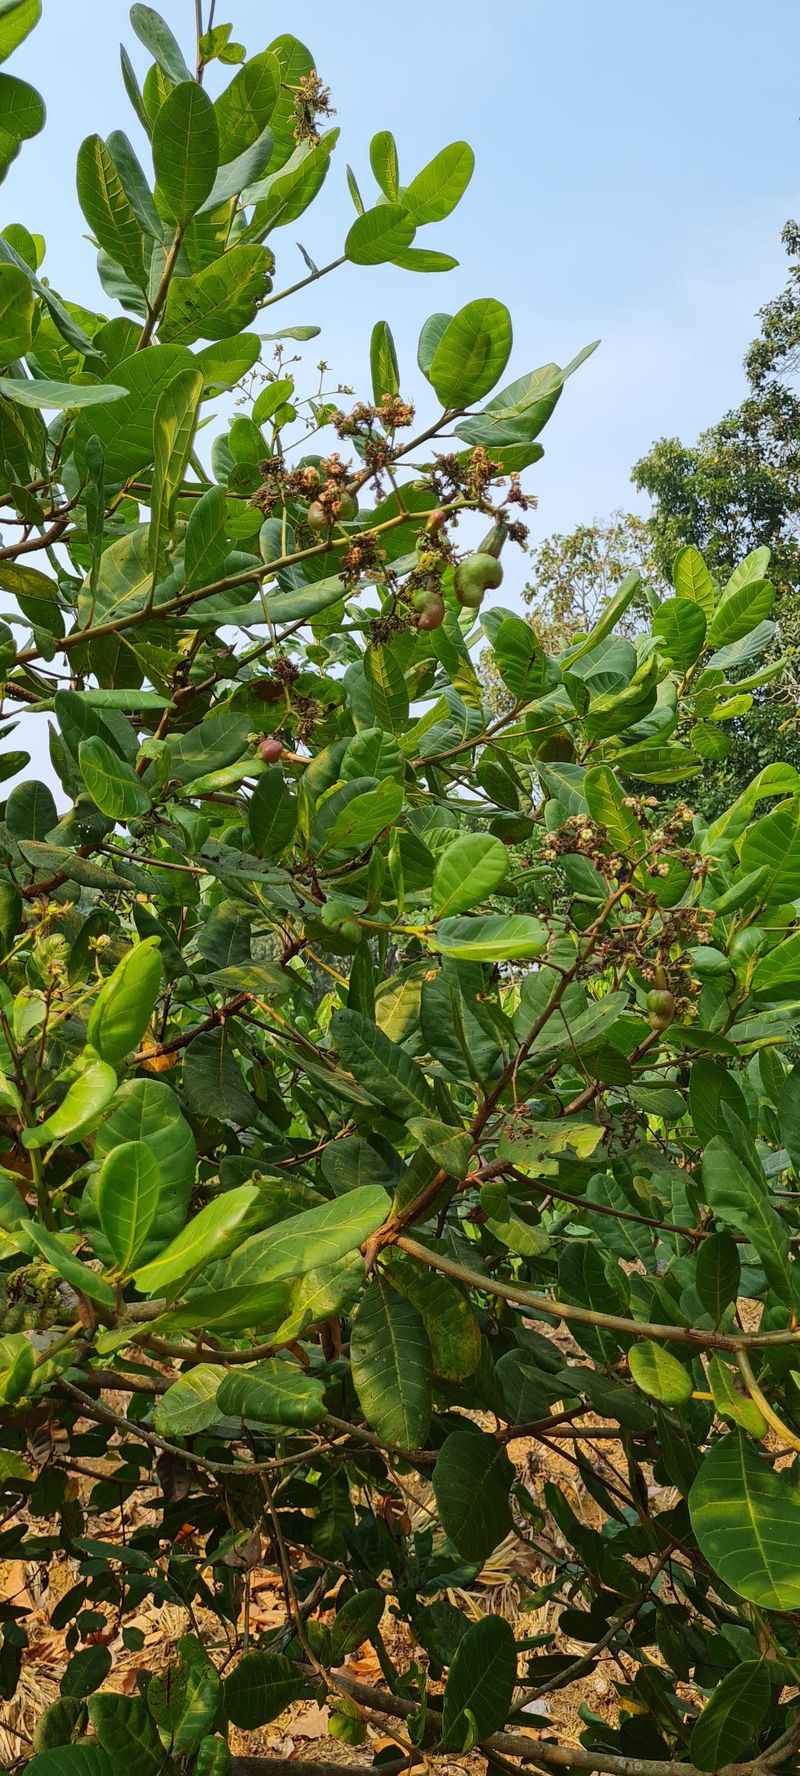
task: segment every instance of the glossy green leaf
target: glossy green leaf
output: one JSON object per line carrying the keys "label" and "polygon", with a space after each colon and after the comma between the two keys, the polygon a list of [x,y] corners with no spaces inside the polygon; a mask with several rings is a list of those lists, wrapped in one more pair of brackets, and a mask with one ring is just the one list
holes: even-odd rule
{"label": "glossy green leaf", "polygon": [[219,1408],[227,1415],[261,1423],[300,1427],[315,1424],[323,1416],[325,1382],[309,1375],[297,1364],[276,1357],[249,1368],[227,1373],[219,1388],[217,1397]]}
{"label": "glossy green leaf", "polygon": [[372,1100],[404,1120],[413,1115],[435,1115],[436,1104],[423,1072],[400,1045],[389,1038],[367,1018],[354,1010],[345,1009],[335,1012],[332,1022],[332,1032],[343,1063],[355,1077]]}
{"label": "glossy green leaf", "polygon": [[174,529],[176,504],[192,451],[199,406],[205,382],[201,371],[187,368],[178,372],[159,397],[154,417],[153,446],[153,476],[148,544],[151,565],[156,581],[166,571],[170,542]]}
{"label": "glossy green leaf", "polygon": [[513,1527],[508,1494],[513,1480],[513,1469],[504,1449],[491,1437],[472,1426],[450,1432],[441,1448],[433,1473],[433,1488],[443,1528],[457,1550],[466,1560],[483,1563]]}
{"label": "glossy green leaf", "polygon": [[175,276],[171,282],[159,333],[159,341],[187,345],[200,339],[219,340],[239,333],[253,321],[271,288],[272,257],[261,245],[244,243],[234,245],[220,257],[190,276]]}
{"label": "glossy green leaf", "polygon": [[374,400],[378,404],[386,395],[393,396],[400,392],[399,370],[394,340],[388,322],[378,320],[373,328],[370,345],[370,360],[372,387]]}
{"label": "glossy green leaf", "polygon": [[157,181],[157,190],[175,221],[184,227],[203,205],[213,188],[219,163],[219,133],[214,105],[202,87],[189,78],[176,86],[158,112],[153,133],[153,158]]}
{"label": "glossy green leaf", "polygon": [[68,384],[45,379],[25,380],[15,377],[0,376],[0,393],[15,404],[36,410],[57,409],[81,409],[103,407],[119,401],[124,395],[125,391],[123,387],[110,383],[97,384]]}
{"label": "glossy green leaf", "polygon": [[214,1424],[224,1415],[217,1403],[217,1392],[227,1373],[224,1367],[201,1362],[187,1370],[161,1395],[154,1413],[154,1426],[159,1435],[171,1439],[193,1436]]}
{"label": "glossy green leaf", "polygon": [[54,1234],[35,1222],[30,1222],[25,1229],[35,1246],[48,1263],[71,1287],[89,1300],[96,1303],[106,1311],[113,1311],[116,1300],[115,1291],[108,1282],[71,1253]]}
{"label": "glossy green leaf", "polygon": [[782,1300],[789,1304],[793,1303],[793,1286],[789,1255],[789,1240],[787,1228],[768,1198],[766,1180],[755,1177],[751,1168],[722,1136],[715,1136],[706,1147],[703,1162],[703,1193],[716,1218],[724,1224],[745,1235],[756,1249],[769,1281]]}
{"label": "glossy green leaf", "polygon": [[308,1682],[300,1673],[294,1661],[282,1655],[256,1651],[246,1654],[225,1678],[224,1689],[225,1709],[233,1724],[247,1731],[253,1731],[275,1719],[292,1703],[308,1694]]}
{"label": "glossy green leaf", "polygon": [[104,1161],[99,1174],[97,1196],[101,1227],[122,1273],[127,1274],[140,1253],[157,1213],[161,1186],[161,1173],[148,1145],[141,1140],[123,1143],[111,1150]]}
{"label": "glossy green leaf", "polygon": [[130,22],[138,38],[170,81],[177,83],[189,81],[192,77],[176,38],[162,16],[153,8],[137,2],[130,8]]}
{"label": "glossy green leaf", "polygon": [[74,431],[79,450],[85,451],[88,440],[93,435],[99,438],[104,450],[106,476],[109,484],[134,476],[151,464],[153,459],[153,423],[160,394],[181,368],[192,367],[192,356],[180,347],[153,346],[116,364],[110,380],[128,391],[114,406],[101,407],[79,418]]}
{"label": "glossy green leaf", "polygon": [[402,192],[402,200],[418,226],[445,219],[458,204],[471,179],[474,169],[474,154],[468,143],[461,141],[450,144],[433,158]]}
{"label": "glossy green leaf", "polygon": [[800,1489],[794,1468],[779,1473],[739,1432],[723,1438],[705,1454],[688,1498],[691,1523],[702,1553],[714,1571],[733,1592],[762,1608],[783,1612],[797,1610],[800,1597]]}
{"label": "glossy green leaf", "polygon": [[160,989],[162,970],[158,938],[148,938],[128,951],[105,982],[92,1006],[87,1025],[87,1040],[101,1059],[116,1067],[141,1041],[151,1016]]}
{"label": "glossy green leaf", "polygon": [[345,243],[345,255],[354,264],[369,266],[381,264],[391,260],[396,252],[410,245],[416,230],[416,223],[407,209],[398,203],[386,203],[369,210],[356,218],[347,235]]}
{"label": "glossy green leaf", "polygon": [[443,332],[431,359],[428,376],[443,407],[454,408],[467,406],[487,393],[499,379],[509,357],[512,341],[512,330],[509,312],[502,303],[486,297],[469,303],[454,316]]}
{"label": "glossy green leaf", "polygon": [[386,1219],[389,1203],[385,1191],[375,1185],[363,1185],[350,1190],[342,1197],[290,1217],[276,1227],[251,1236],[225,1265],[219,1286],[226,1286],[273,1282],[333,1264],[364,1243]]}
{"label": "glossy green leaf", "polygon": [[687,1369],[667,1350],[655,1342],[643,1340],[633,1345],[629,1355],[629,1366],[634,1379],[643,1392],[665,1405],[676,1407],[683,1405],[692,1397],[692,1378]]}
{"label": "glossy green leaf", "polygon": [[89,1064],[78,1078],[69,1088],[61,1104],[42,1123],[24,1130],[22,1135],[23,1145],[30,1150],[78,1138],[95,1127],[116,1090],[117,1080],[113,1068],[101,1059]]}
{"label": "glossy green leaf", "polygon": [[673,563],[672,577],[677,598],[690,600],[699,606],[708,624],[712,621],[716,596],[714,582],[699,550],[690,543],[678,550]]}
{"label": "glossy green leaf", "polygon": [[350,1353],[353,1382],[366,1422],[383,1440],[407,1448],[423,1447],[431,1416],[431,1351],[423,1320],[411,1301],[396,1291],[386,1280],[379,1276],[371,1282],[362,1297],[352,1327]]}
{"label": "glossy green leaf", "polygon": [[443,954],[467,962],[498,962],[538,957],[547,946],[547,928],[536,918],[521,914],[492,914],[483,916],[443,918],[430,940],[431,947]]}
{"label": "glossy green leaf", "polygon": [[718,1684],[693,1727],[688,1748],[691,1759],[702,1770],[714,1771],[740,1758],[755,1742],[770,1704],[772,1689],[768,1663],[764,1659],[743,1661]]}
{"label": "glossy green leaf", "polygon": [[258,1199],[258,1191],[253,1185],[242,1185],[207,1204],[155,1259],[135,1272],[133,1279],[140,1293],[153,1294],[171,1287],[191,1271],[221,1255],[240,1240],[240,1233]]}
{"label": "glossy green leaf", "polygon": [[444,918],[460,913],[488,898],[504,880],[508,869],[508,854],[501,841],[488,834],[468,834],[458,838],[442,852],[435,869],[431,893],[431,908],[435,917]]}
{"label": "glossy green leaf", "polygon": [[653,627],[661,650],[672,665],[684,672],[697,658],[705,645],[707,622],[707,615],[701,603],[694,599],[684,596],[676,596],[661,603],[654,614]]}
{"label": "glossy green leaf", "polygon": [[727,646],[745,636],[770,614],[775,598],[775,589],[768,580],[745,583],[723,596],[709,625],[707,638],[709,646],[716,648]]}
{"label": "glossy green leaf", "polygon": [[5,61],[12,52],[24,40],[40,21],[42,13],[42,0],[9,0],[0,13],[0,62]]}
{"label": "glossy green leaf", "polygon": [[218,129],[220,166],[226,165],[245,152],[262,134],[271,119],[281,88],[281,65],[272,50],[265,50],[245,62],[215,102]]}
{"label": "glossy green leaf", "polygon": [[509,1714],[517,1675],[517,1654],[513,1630],[505,1618],[489,1615],[472,1623],[459,1644],[448,1675],[444,1698],[442,1732],[443,1742],[457,1751],[469,1749],[475,1742],[504,1727]]}
{"label": "glossy green leaf", "polygon": [[101,737],[95,736],[80,743],[79,760],[81,773],[86,789],[96,806],[112,820],[127,822],[149,811],[151,804],[150,797],[132,768],[121,759]]}
{"label": "glossy green leaf", "polygon": [[79,201],[87,222],[100,247],[120,266],[137,289],[145,289],[147,283],[144,254],[142,226],[126,190],[110,149],[100,136],[95,134],[86,138],[79,149],[77,168],[77,184]]}
{"label": "glossy green leaf", "polygon": [[33,86],[8,74],[0,73],[0,180],[5,177],[6,172],[19,152],[23,142],[40,133],[45,124],[45,106],[40,94]]}

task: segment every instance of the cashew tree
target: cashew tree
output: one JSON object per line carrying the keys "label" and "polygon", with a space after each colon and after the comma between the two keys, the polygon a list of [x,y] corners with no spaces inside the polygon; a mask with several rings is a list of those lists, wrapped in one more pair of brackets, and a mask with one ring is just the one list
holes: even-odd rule
{"label": "cashew tree", "polygon": [[[181,41],[150,6],[134,4],[121,68],[134,134],[89,135],[78,152],[77,197],[97,252],[98,308],[68,300],[31,217],[0,233],[0,658],[6,797],[0,811],[0,1561],[36,1570],[63,1665],[32,1732],[13,1708],[35,1656],[28,1601],[4,1585],[0,1599],[0,1721],[32,1776],[269,1775],[269,1725],[304,1698],[326,1704],[338,1769],[448,1768],[466,1753],[504,1774],[524,1766],[636,1776],[793,1769],[800,1746],[800,1285],[800,1066],[800,776],[773,762],[710,823],[692,811],[692,791],[765,684],[783,696],[767,549],[754,550],[721,585],[693,546],[677,553],[672,586],[631,629],[639,576],[626,577],[588,630],[552,655],[501,592],[509,552],[523,548],[539,434],[584,355],[504,381],[513,329],[503,302],[483,295],[423,323],[413,393],[385,319],[364,342],[364,389],[344,392],[299,349],[316,330],[292,323],[294,290],[387,264],[430,277],[453,267],[437,236],[473,173],[470,147],[452,142],[411,177],[386,131],[349,182],[354,217],[334,263],[278,273],[285,235],[324,187],[337,141],[329,94],[306,46],[287,34],[250,53],[198,3]],[[40,95],[5,69],[0,75],[1,170],[45,121]],[[510,1541],[524,1554],[517,1619],[479,1605],[481,1569]],[[611,1699],[564,1740],[549,1717],[554,1694],[604,1669]],[[1,58],[39,24],[40,0],[1,0]],[[177,1645],[143,1646],[141,1612],[169,1604],[183,1615]],[[34,714],[49,717],[49,780],[21,775]],[[278,1626],[254,1627],[252,1586],[266,1570],[283,1601]],[[499,714],[480,664],[488,647],[506,694]],[[574,1474],[578,1492],[543,1477],[536,1451]],[[136,1688],[118,1683],[120,1651],[139,1654]],[[70,1586],[47,1589],[47,1569],[67,1564]],[[351,1656],[368,1645],[376,1681]]]}

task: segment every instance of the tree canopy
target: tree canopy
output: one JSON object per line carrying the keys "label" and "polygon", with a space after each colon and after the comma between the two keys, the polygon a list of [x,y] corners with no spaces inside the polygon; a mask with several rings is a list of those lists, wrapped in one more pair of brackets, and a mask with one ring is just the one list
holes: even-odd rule
{"label": "tree canopy", "polygon": [[[146,75],[123,49],[122,70],[147,165],[125,133],[88,137],[78,153],[78,198],[96,246],[103,306],[89,312],[58,293],[32,216],[0,234],[0,418],[5,776],[19,774],[27,714],[46,713],[60,799],[33,777],[12,788],[0,811],[0,1560],[69,1563],[72,1584],[49,1608],[65,1649],[58,1689],[14,1757],[38,1776],[223,1776],[288,1766],[247,1756],[248,1741],[299,1699],[328,1701],[330,1732],[377,1772],[473,1754],[501,1773],[528,1765],[636,1776],[790,1768],[799,1749],[800,1553],[798,1305],[800,773],[773,761],[710,820],[690,806],[731,717],[780,680],[768,549],[755,548],[722,576],[689,544],[632,628],[640,576],[630,570],[588,626],[546,649],[525,619],[496,600],[509,550],[525,541],[525,472],[542,454],[538,437],[584,353],[504,382],[513,326],[501,300],[481,296],[422,325],[417,362],[431,394],[415,415],[387,321],[364,343],[370,381],[344,409],[305,365],[277,269],[281,237],[323,188],[336,142],[330,97],[307,49],[289,34],[252,54],[201,12],[192,51],[148,5],[130,13]],[[456,141],[404,184],[394,138],[382,131],[369,147],[374,193],[350,171],[354,218],[335,264],[443,273],[453,262],[417,232],[447,219],[472,176],[472,150]],[[545,1712],[555,1692],[594,1671],[613,1658],[613,1705],[560,1743]],[[529,1554],[518,1616],[455,1604],[504,1544]],[[28,1609],[16,1593],[0,1596],[0,1695],[9,1709],[33,1657]],[[1,74],[4,164],[45,119],[32,87]],[[595,1526],[525,1456],[561,1449],[599,1514]],[[179,1610],[185,1632],[150,1659],[136,1619],[150,1603]],[[38,25],[40,0],[0,3],[0,57]],[[252,1576],[274,1571],[284,1604],[279,1625],[253,1631]],[[114,1682],[119,1648],[142,1651],[136,1691]],[[509,702],[497,713],[479,660],[488,645]],[[364,1682],[351,1656],[369,1642],[382,1682]],[[547,1626],[528,1633],[525,1615],[547,1605]]]}

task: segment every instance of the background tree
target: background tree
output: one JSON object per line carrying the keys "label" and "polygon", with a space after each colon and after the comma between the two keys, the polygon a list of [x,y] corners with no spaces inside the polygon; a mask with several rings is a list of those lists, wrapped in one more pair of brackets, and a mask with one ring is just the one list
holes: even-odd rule
{"label": "background tree", "polygon": [[549,535],[531,551],[531,570],[521,596],[531,610],[531,619],[544,649],[554,653],[570,645],[579,633],[588,633],[615,594],[622,579],[633,570],[639,574],[644,586],[621,622],[624,632],[632,635],[641,624],[646,607],[645,583],[662,596],[670,586],[663,567],[656,559],[650,522],[634,514],[616,511],[604,522],[577,525],[571,532]]}

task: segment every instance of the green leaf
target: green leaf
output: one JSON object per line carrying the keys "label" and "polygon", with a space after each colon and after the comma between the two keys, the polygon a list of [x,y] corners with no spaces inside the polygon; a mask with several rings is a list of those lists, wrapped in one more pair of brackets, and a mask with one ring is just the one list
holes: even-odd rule
{"label": "green leaf", "polygon": [[158,112],[153,131],[153,158],[157,181],[157,192],[178,224],[185,226],[202,207],[213,188],[219,163],[219,134],[214,105],[204,90],[195,80],[183,81],[172,90]]}
{"label": "green leaf", "polygon": [[70,1087],[61,1105],[41,1124],[23,1131],[22,1137],[23,1145],[29,1150],[68,1140],[75,1140],[95,1127],[116,1090],[117,1080],[112,1067],[102,1060],[91,1063]]}
{"label": "green leaf", "polygon": [[508,1497],[515,1474],[504,1448],[492,1438],[471,1425],[448,1434],[438,1456],[432,1477],[436,1502],[445,1532],[461,1556],[472,1562],[483,1563],[514,1526]]}
{"label": "green leaf", "polygon": [[373,397],[376,403],[380,403],[385,396],[398,395],[400,386],[398,361],[393,337],[387,321],[378,321],[373,328],[370,345],[370,360]]}
{"label": "green leaf", "polygon": [[176,83],[190,81],[192,76],[175,37],[167,23],[155,9],[137,2],[130,8],[130,22],[139,40],[149,52],[159,67],[169,80]]}
{"label": "green leaf", "polygon": [[391,262],[401,268],[422,273],[431,273],[444,272],[457,268],[459,262],[450,255],[428,249],[408,247],[398,251],[393,257]]}
{"label": "green leaf", "polygon": [[672,576],[676,594],[679,598],[690,600],[698,605],[709,624],[713,617],[716,594],[715,584],[699,550],[691,543],[678,550],[673,563]]}
{"label": "green leaf", "polygon": [[112,1754],[118,1769],[122,1759],[140,1776],[158,1776],[163,1767],[164,1755],[155,1725],[150,1715],[145,1701],[139,1697],[130,1697],[110,1692],[102,1692],[91,1697],[88,1704],[91,1725],[104,1750]]}
{"label": "green leaf", "polygon": [[263,1652],[253,1652],[245,1655],[224,1681],[224,1697],[226,1712],[234,1725],[246,1731],[253,1731],[278,1717],[291,1703],[309,1694],[308,1680],[303,1677],[295,1663],[285,1656]]}
{"label": "green leaf", "polygon": [[512,345],[511,317],[504,304],[486,297],[469,303],[450,320],[436,346],[427,375],[444,408],[457,408],[467,406],[484,395],[494,386],[506,365]]}
{"label": "green leaf", "polygon": [[157,938],[148,938],[128,951],[105,982],[92,1007],[87,1026],[87,1040],[102,1060],[116,1067],[137,1047],[148,1025],[160,989],[162,968]]}
{"label": "green leaf", "polygon": [[517,1658],[514,1634],[508,1622],[500,1616],[489,1615],[471,1623],[459,1644],[448,1673],[444,1696],[442,1734],[444,1744],[458,1751],[471,1748],[473,1743],[504,1727],[509,1716],[517,1675]]}
{"label": "green leaf", "polygon": [[0,263],[0,364],[7,366],[13,359],[27,355],[32,343],[32,326],[34,314],[34,300],[33,289],[26,275],[14,265]]}
{"label": "green leaf", "polygon": [[[85,453],[90,436],[97,435],[104,450],[107,484],[113,484],[137,475],[153,462],[153,424],[158,401],[162,391],[181,369],[193,366],[192,354],[180,347],[158,345],[124,359],[113,367],[112,381],[127,391],[114,407],[101,407],[78,419],[74,431],[79,454]],[[119,542],[130,548],[132,539],[126,536]],[[111,545],[112,549],[121,547],[118,543]]]}
{"label": "green leaf", "polygon": [[247,819],[252,845],[259,856],[272,859],[279,857],[294,836],[297,822],[297,799],[290,793],[279,764],[268,767],[259,781],[248,804]]}
{"label": "green leaf", "polygon": [[38,134],[45,126],[45,106],[40,94],[33,86],[10,75],[0,73],[0,181],[17,155],[23,142]]}
{"label": "green leaf", "polygon": [[441,854],[435,868],[431,893],[431,910],[434,917],[441,918],[460,913],[489,897],[505,878],[508,868],[508,852],[499,839],[487,834],[465,834],[453,841]]}
{"label": "green leaf", "polygon": [[420,1143],[441,1168],[455,1178],[463,1178],[466,1174],[471,1152],[471,1142],[469,1134],[464,1130],[455,1128],[438,1120],[425,1117],[410,1118],[407,1125],[409,1133]]}
{"label": "green leaf", "polygon": [[481,1338],[480,1327],[466,1296],[456,1284],[404,1253],[393,1251],[388,1262],[391,1284],[412,1303],[421,1317],[428,1338],[434,1377],[440,1380],[460,1383],[476,1371],[481,1358]]}
{"label": "green leaf", "polygon": [[800,932],[795,931],[757,961],[751,980],[751,990],[755,996],[777,999],[788,998],[795,999],[800,993]]}
{"label": "green leaf", "polygon": [[797,794],[800,790],[800,776],[792,765],[776,761],[763,767],[729,807],[713,821],[701,839],[701,849],[705,855],[720,855],[741,836],[751,819],[758,802],[766,797]]}
{"label": "green leaf", "polygon": [[772,1686],[767,1661],[761,1659],[742,1661],[721,1680],[693,1726],[688,1747],[689,1757],[701,1770],[715,1771],[742,1757],[755,1743],[771,1702]]}
{"label": "green leaf", "polygon": [[170,1287],[192,1270],[229,1250],[241,1237],[240,1231],[250,1218],[250,1213],[258,1201],[258,1189],[252,1185],[242,1185],[225,1193],[205,1206],[154,1260],[134,1272],[133,1280],[140,1293],[153,1294]]}
{"label": "green leaf", "polygon": [[278,1281],[285,1277],[298,1276],[335,1263],[364,1243],[386,1219],[389,1203],[385,1192],[377,1185],[363,1185],[350,1190],[337,1199],[291,1217],[275,1227],[251,1237],[225,1266],[220,1287]]}
{"label": "green leaf", "polygon": [[718,1326],[726,1308],[736,1300],[739,1290],[741,1270],[737,1244],[731,1235],[725,1232],[709,1235],[700,1246],[695,1263],[695,1287],[702,1305]]}
{"label": "green leaf", "polygon": [[531,625],[515,615],[504,617],[494,637],[494,649],[497,666],[505,683],[518,701],[527,702],[539,696],[547,689],[550,678],[548,663]]}
{"label": "green leaf", "polygon": [[34,409],[93,409],[116,402],[124,397],[125,391],[123,387],[110,383],[96,385],[63,383],[45,379],[29,380],[0,376],[0,393],[15,404]]}
{"label": "green leaf", "polygon": [[115,1766],[113,1760],[101,1746],[84,1742],[83,1744],[66,1744],[42,1751],[32,1758],[25,1768],[32,1776],[115,1776]]}
{"label": "green leaf", "polygon": [[376,720],[381,727],[395,734],[403,733],[409,724],[409,693],[405,678],[396,654],[388,644],[370,644],[364,656],[364,671],[369,687],[371,700]]}
{"label": "green leaf", "polygon": [[101,1226],[122,1274],[127,1274],[140,1252],[157,1213],[161,1186],[160,1169],[146,1141],[130,1141],[117,1146],[107,1156],[100,1170],[97,1197]]}
{"label": "green leaf", "polygon": [[98,245],[120,266],[137,289],[145,290],[147,286],[142,227],[109,148],[98,134],[86,138],[79,149],[77,163],[77,187],[80,206]]}
{"label": "green leaf", "polygon": [[[95,1157],[99,1164],[121,1143],[144,1141],[160,1171],[160,1196],[156,1216],[140,1257],[150,1257],[160,1250],[184,1223],[190,1195],[194,1183],[197,1159],[194,1136],[181,1112],[174,1094],[166,1083],[152,1079],[137,1078],[124,1082],[113,1098],[95,1138]],[[91,1211],[84,1197],[82,1224],[91,1219]],[[110,1252],[98,1247],[100,1257],[112,1256]]]}
{"label": "green leaf", "polygon": [[203,393],[204,381],[202,371],[185,368],[161,392],[154,416],[153,447],[153,478],[150,503],[151,513],[148,540],[150,562],[155,581],[167,570],[169,545],[174,529],[176,504],[192,451],[199,405]]}
{"label": "green leaf", "polygon": [[6,0],[5,4],[0,10],[0,62],[5,61],[12,52],[28,35],[40,21],[42,14],[42,0]]}
{"label": "green leaf", "polygon": [[150,797],[132,768],[98,735],[81,742],[79,748],[79,765],[85,787],[95,805],[108,817],[115,821],[127,822],[149,811],[151,804]]}
{"label": "green leaf", "polygon": [[173,277],[158,334],[162,342],[190,344],[199,339],[219,340],[237,334],[251,323],[272,287],[272,256],[262,245],[244,243],[233,245],[221,256],[192,275]]}
{"label": "green leaf", "polygon": [[154,1413],[154,1426],[159,1435],[169,1438],[192,1436],[208,1428],[221,1418],[223,1412],[217,1403],[217,1392],[227,1373],[224,1367],[201,1363],[189,1368],[162,1394]]}
{"label": "green leaf", "polygon": [[388,131],[383,131],[374,135],[370,143],[369,153],[370,163],[375,179],[385,196],[391,201],[396,201],[399,191],[399,169],[397,148],[394,136]]}
{"label": "green leaf", "polygon": [[200,207],[200,214],[212,212],[242,194],[246,188],[259,178],[270,159],[272,147],[272,132],[266,127],[251,145],[233,160],[220,166],[209,195]]}
{"label": "green leaf", "polygon": [[265,50],[244,63],[228,86],[215,102],[219,141],[219,162],[223,167],[242,154],[260,138],[271,119],[281,88],[281,65],[272,50]]}
{"label": "green leaf", "polygon": [[377,1633],[384,1610],[385,1602],[383,1593],[376,1589],[367,1589],[349,1597],[338,1610],[332,1629],[331,1664],[335,1666],[341,1664],[349,1653],[357,1651],[364,1641],[371,1638]]}
{"label": "green leaf", "polygon": [[761,891],[764,900],[779,905],[795,898],[800,892],[800,797],[795,796],[779,805],[748,827],[741,842],[740,855],[743,868],[748,871],[768,869],[768,876]]}
{"label": "green leaf", "polygon": [[724,595],[709,625],[707,639],[709,647],[719,648],[729,645],[748,634],[770,614],[775,598],[775,588],[768,580],[745,583]]}
{"label": "green leaf", "polygon": [[317,1423],[324,1413],[325,1382],[306,1373],[298,1364],[275,1358],[248,1368],[226,1373],[217,1396],[219,1408],[226,1416],[239,1417],[259,1423],[301,1427]]}
{"label": "green leaf", "polygon": [[757,1404],[736,1385],[737,1375],[717,1355],[712,1355],[708,1362],[708,1379],[716,1411],[721,1416],[731,1421],[743,1430],[760,1439],[766,1435],[767,1424]]}
{"label": "green leaf", "polygon": [[402,193],[402,199],[417,225],[432,223],[446,218],[458,204],[472,177],[475,157],[471,146],[463,141],[457,141],[444,148],[429,162]]}
{"label": "green leaf", "polygon": [[219,576],[229,548],[225,532],[227,509],[227,501],[223,487],[210,487],[193,506],[186,532],[184,547],[184,579],[187,590],[205,586]]}
{"label": "green leaf", "polygon": [[[180,1663],[155,1674],[150,1680],[147,1690],[147,1705],[159,1729],[163,1743],[177,1756],[185,1756],[197,1751],[217,1716],[221,1699],[221,1680],[204,1647],[192,1637],[183,1637],[178,1642]],[[224,1766],[220,1766],[216,1776],[225,1776]],[[195,1768],[198,1772],[201,1767],[199,1756]]]}
{"label": "green leaf", "polygon": [[399,816],[404,804],[404,790],[402,782],[387,777],[375,788],[354,796],[339,811],[325,834],[325,847],[330,850],[364,848],[374,842],[385,829],[391,827]]}
{"label": "green leaf", "polygon": [[693,753],[690,748],[676,742],[666,742],[662,744],[644,744],[625,748],[614,756],[614,771],[645,781],[664,784],[683,781],[700,773],[703,769],[702,760]]}
{"label": "green leaf", "polygon": [[703,1193],[716,1218],[744,1235],[756,1249],[771,1286],[782,1300],[791,1306],[794,1302],[792,1271],[789,1260],[789,1239],[787,1227],[768,1198],[766,1180],[757,1181],[750,1168],[721,1136],[715,1135],[706,1147],[703,1162]]}
{"label": "green leaf", "polygon": [[629,1366],[634,1379],[643,1392],[663,1404],[671,1406],[681,1406],[690,1400],[692,1393],[692,1379],[688,1370],[662,1346],[652,1341],[644,1340],[632,1346],[629,1355]]}
{"label": "green leaf", "polygon": [[26,1232],[50,1266],[76,1290],[89,1300],[95,1302],[105,1310],[113,1311],[116,1303],[116,1293],[109,1283],[77,1258],[54,1235],[33,1220],[26,1224]]}
{"label": "green leaf", "polygon": [[590,813],[597,825],[605,829],[611,844],[625,856],[632,860],[640,859],[646,847],[645,836],[636,818],[627,805],[625,793],[609,766],[601,765],[588,769],[582,785]]}
{"label": "green leaf", "polygon": [[535,957],[541,954],[547,946],[548,934],[546,927],[535,917],[519,914],[491,914],[486,916],[446,918],[441,921],[435,933],[428,940],[431,948],[461,961],[498,962]]}
{"label": "green leaf", "polygon": [[423,1073],[403,1048],[385,1035],[373,1022],[354,1010],[344,1008],[334,1013],[331,1026],[333,1037],[343,1062],[372,1100],[403,1120],[413,1115],[435,1116],[437,1106]]}
{"label": "green leaf", "polygon": [[699,602],[684,596],[678,596],[662,601],[653,616],[653,630],[658,639],[661,651],[672,666],[685,672],[694,662],[701,652],[705,643],[707,622],[706,613]]}
{"label": "green leaf", "polygon": [[353,1381],[365,1419],[382,1440],[409,1449],[423,1447],[431,1416],[431,1352],[423,1321],[412,1302],[397,1292],[380,1276],[369,1284],[361,1300],[351,1333],[350,1356]]}
{"label": "green leaf", "polygon": [[401,204],[387,203],[365,211],[352,225],[345,240],[345,256],[353,263],[363,265],[378,265],[391,260],[397,252],[410,245],[416,231],[414,219]]}
{"label": "green leaf", "polygon": [[692,1527],[701,1550],[715,1573],[738,1595],[761,1607],[781,1612],[792,1611],[800,1607],[800,1487],[794,1468],[777,1473],[740,1433],[724,1437],[705,1454],[688,1498]]}

